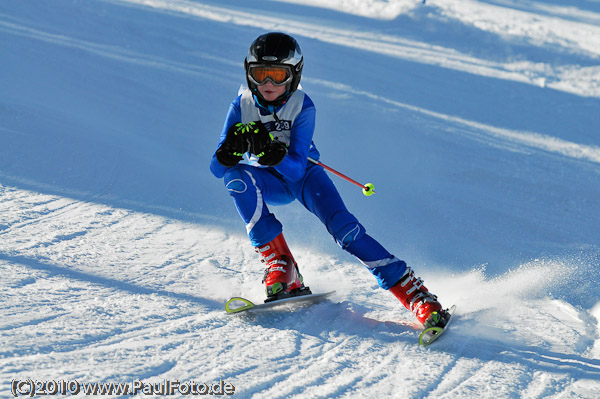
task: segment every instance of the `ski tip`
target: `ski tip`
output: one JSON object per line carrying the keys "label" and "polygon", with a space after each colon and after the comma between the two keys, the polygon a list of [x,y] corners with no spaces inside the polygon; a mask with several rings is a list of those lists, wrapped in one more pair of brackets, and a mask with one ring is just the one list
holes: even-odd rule
{"label": "ski tip", "polygon": [[231,314],[241,312],[256,306],[252,302],[244,298],[238,297],[233,297],[226,302],[225,307],[226,313]]}
{"label": "ski tip", "polygon": [[435,341],[438,337],[442,335],[445,329],[440,327],[432,327],[426,329],[420,334],[419,339],[419,344],[425,347],[429,345]]}
{"label": "ski tip", "polygon": [[456,305],[453,305],[445,311],[449,314],[444,327],[432,327],[424,329],[421,333],[419,337],[419,345],[426,347],[432,343],[444,333],[448,326],[454,314],[456,309]]}

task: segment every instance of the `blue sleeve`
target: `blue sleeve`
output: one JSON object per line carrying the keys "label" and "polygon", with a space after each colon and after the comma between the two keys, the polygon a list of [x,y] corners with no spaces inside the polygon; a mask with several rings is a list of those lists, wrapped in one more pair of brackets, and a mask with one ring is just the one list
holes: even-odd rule
{"label": "blue sleeve", "polygon": [[[233,101],[229,108],[221,133],[219,142],[216,148],[217,150],[225,139],[228,130],[230,126],[236,123],[241,122],[241,111],[240,104],[241,94]],[[214,176],[218,178],[222,178],[228,168],[224,166],[219,163],[216,157],[216,149],[212,157],[210,165],[210,169]]]}
{"label": "blue sleeve", "polygon": [[305,94],[303,109],[293,123],[291,131],[291,140],[287,155],[281,163],[274,168],[287,179],[291,181],[298,181],[304,176],[307,165],[307,159],[312,143],[315,126],[316,109],[311,99]]}

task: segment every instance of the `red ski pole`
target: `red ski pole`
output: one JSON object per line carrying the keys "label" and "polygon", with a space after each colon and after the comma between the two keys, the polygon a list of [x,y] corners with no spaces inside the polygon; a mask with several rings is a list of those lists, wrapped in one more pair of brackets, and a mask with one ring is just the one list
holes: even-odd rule
{"label": "red ski pole", "polygon": [[328,171],[357,186],[362,188],[362,191],[365,196],[370,196],[375,194],[374,185],[371,183],[362,184],[358,182],[330,167],[317,160],[308,157],[307,160],[313,163],[319,165]]}

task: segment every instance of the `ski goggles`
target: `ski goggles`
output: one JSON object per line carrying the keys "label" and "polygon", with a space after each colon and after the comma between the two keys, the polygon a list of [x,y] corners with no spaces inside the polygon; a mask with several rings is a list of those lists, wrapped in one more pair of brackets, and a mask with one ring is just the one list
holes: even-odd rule
{"label": "ski goggles", "polygon": [[292,79],[292,72],[290,67],[286,65],[271,65],[251,64],[248,69],[248,78],[255,84],[260,85],[265,84],[269,79],[274,85],[278,86],[286,84]]}

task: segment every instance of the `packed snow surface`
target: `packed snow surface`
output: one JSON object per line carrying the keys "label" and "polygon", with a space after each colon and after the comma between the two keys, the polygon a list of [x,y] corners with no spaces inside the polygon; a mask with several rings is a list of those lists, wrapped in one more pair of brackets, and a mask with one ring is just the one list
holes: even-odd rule
{"label": "packed snow surface", "polygon": [[[600,0],[481,0],[279,0],[238,1],[230,0],[3,0],[0,4],[0,334],[0,398],[26,391],[30,381],[49,381],[45,391],[88,383],[181,384],[170,396],[185,396],[185,387],[225,390],[240,398],[600,398]],[[317,104],[316,142],[325,163],[362,182],[373,182],[377,194],[365,198],[358,188],[332,176],[348,206],[374,237],[409,264],[446,306],[458,305],[452,328],[426,350],[417,346],[419,330],[412,315],[378,285],[362,264],[336,246],[322,225],[298,204],[270,208],[284,224],[284,232],[307,283],[314,292],[337,290],[331,300],[306,308],[247,316],[227,316],[223,305],[230,296],[243,296],[259,303],[263,298],[262,269],[224,185],[207,170],[229,105],[244,82],[243,61],[252,39],[272,29],[295,35],[305,53],[302,87]],[[132,396],[127,392],[113,392],[104,396]]]}

